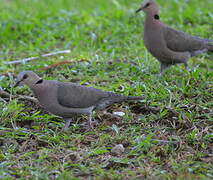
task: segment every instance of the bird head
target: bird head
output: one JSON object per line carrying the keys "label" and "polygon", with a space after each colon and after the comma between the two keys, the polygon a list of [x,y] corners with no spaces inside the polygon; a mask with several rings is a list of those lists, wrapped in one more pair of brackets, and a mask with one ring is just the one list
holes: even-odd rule
{"label": "bird head", "polygon": [[14,87],[19,86],[28,85],[29,87],[33,87],[32,86],[41,82],[42,82],[42,79],[35,73],[31,71],[24,71],[20,73],[19,74],[17,77],[16,83]]}
{"label": "bird head", "polygon": [[141,6],[136,12],[137,13],[141,11],[144,11],[146,14],[151,12],[157,14],[159,13],[159,9],[157,3],[153,0],[144,0],[144,1]]}

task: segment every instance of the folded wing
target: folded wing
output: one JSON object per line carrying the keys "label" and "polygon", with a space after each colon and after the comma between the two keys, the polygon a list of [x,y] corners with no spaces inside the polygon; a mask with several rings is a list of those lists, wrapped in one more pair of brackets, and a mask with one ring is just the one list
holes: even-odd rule
{"label": "folded wing", "polygon": [[192,53],[192,54],[196,51],[202,51],[204,50],[209,51],[210,49],[211,44],[213,41],[206,39],[204,39],[197,37],[189,35],[180,31],[178,31],[169,27],[165,27],[163,31],[164,37],[165,40],[168,48],[174,51],[180,52],[184,52],[187,51]]}
{"label": "folded wing", "polygon": [[90,87],[83,86],[72,83],[67,83],[59,82],[58,85],[58,102],[63,106],[70,108],[87,108],[93,106],[94,106],[100,102],[102,100],[111,96],[115,95],[115,94],[111,92],[107,92],[97,89]]}

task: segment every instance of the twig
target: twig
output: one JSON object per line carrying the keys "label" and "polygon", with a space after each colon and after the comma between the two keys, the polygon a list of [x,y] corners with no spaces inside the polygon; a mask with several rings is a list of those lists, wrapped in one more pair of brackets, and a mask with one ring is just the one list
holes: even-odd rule
{"label": "twig", "polygon": [[46,70],[44,71],[55,68],[61,65],[68,64],[72,63],[72,61],[60,61],[62,62],[55,63],[45,67],[40,68],[39,70]]}
{"label": "twig", "polygon": [[0,74],[0,78],[2,76],[6,76],[7,77],[11,75],[11,76],[15,77],[16,75],[11,71],[10,71]]}
{"label": "twig", "polygon": [[39,104],[38,100],[36,98],[29,96],[23,95],[25,96],[19,95],[18,95],[17,99],[26,100],[33,102],[36,104]]}
{"label": "twig", "polygon": [[6,103],[6,101],[4,99],[0,97],[0,102],[2,102]]}
{"label": "twig", "polygon": [[[39,58],[40,56],[36,56],[38,57],[31,57],[18,60],[6,62],[3,63],[7,64],[16,64],[23,63],[34,60]],[[44,57],[53,56],[59,54],[67,54],[71,52],[70,50],[62,50],[64,51],[59,51],[45,54],[41,55],[42,56],[40,57]]]}
{"label": "twig", "polygon": [[39,104],[37,99],[33,97],[27,96],[23,95],[25,96],[21,95],[16,95],[18,96],[10,95],[10,94],[6,92],[0,87],[0,101],[7,102],[2,98],[10,98],[10,97],[19,99],[23,100],[27,100],[32,102],[36,104]]}
{"label": "twig", "polygon": [[125,123],[118,123],[119,126],[132,125],[143,125],[143,123],[137,122],[131,122],[127,123],[123,122]]}
{"label": "twig", "polygon": [[172,141],[162,140],[156,139],[152,139],[152,141],[157,142],[158,142],[158,143],[163,145],[164,144],[177,144],[181,143],[177,141]]}
{"label": "twig", "polygon": [[12,132],[12,129],[1,129],[0,132],[0,136],[2,136],[8,133],[8,132]]}
{"label": "twig", "polygon": [[[75,62],[71,60],[68,61],[63,61],[55,63],[45,67],[40,68],[39,70],[46,70],[44,71],[55,68],[61,65],[73,63]],[[77,62],[89,61],[86,59],[80,59],[80,61],[78,60]]]}
{"label": "twig", "polygon": [[0,87],[0,97],[5,98],[9,98],[10,96],[10,94],[6,92]]}

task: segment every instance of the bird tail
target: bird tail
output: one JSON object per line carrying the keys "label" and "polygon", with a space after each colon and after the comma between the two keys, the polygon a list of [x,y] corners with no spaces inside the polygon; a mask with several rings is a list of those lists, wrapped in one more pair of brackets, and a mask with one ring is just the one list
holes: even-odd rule
{"label": "bird tail", "polygon": [[127,101],[132,100],[143,100],[144,98],[144,96],[129,96],[125,97],[128,99],[126,99]]}
{"label": "bird tail", "polygon": [[213,52],[213,40],[209,40],[208,43],[208,50],[209,52]]}
{"label": "bird tail", "polygon": [[145,99],[144,96],[117,96],[119,97],[115,97],[111,100],[114,102],[118,102],[117,103],[125,101],[132,101],[136,100],[134,101],[141,100]]}
{"label": "bird tail", "polygon": [[208,49],[209,52],[213,52],[213,44],[209,44]]}
{"label": "bird tail", "polygon": [[110,105],[116,103],[120,103],[126,101],[137,100],[141,100],[146,99],[142,96],[124,96],[116,94],[112,94],[112,96],[111,96],[108,98],[107,98],[102,102],[98,104],[97,105],[95,109],[100,110],[101,110]]}
{"label": "bird tail", "polygon": [[209,52],[213,52],[213,41],[211,40],[207,40],[206,39],[207,43],[204,49],[198,50],[191,52],[191,57],[199,55],[203,53]]}

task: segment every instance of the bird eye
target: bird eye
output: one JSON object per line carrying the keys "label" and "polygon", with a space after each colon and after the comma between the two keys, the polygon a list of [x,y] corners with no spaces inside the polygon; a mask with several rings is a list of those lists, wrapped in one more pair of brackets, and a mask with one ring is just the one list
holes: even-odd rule
{"label": "bird eye", "polygon": [[28,77],[28,75],[26,73],[23,77],[23,79],[27,79]]}
{"label": "bird eye", "polygon": [[146,6],[147,7],[151,4],[149,3],[147,3]]}

